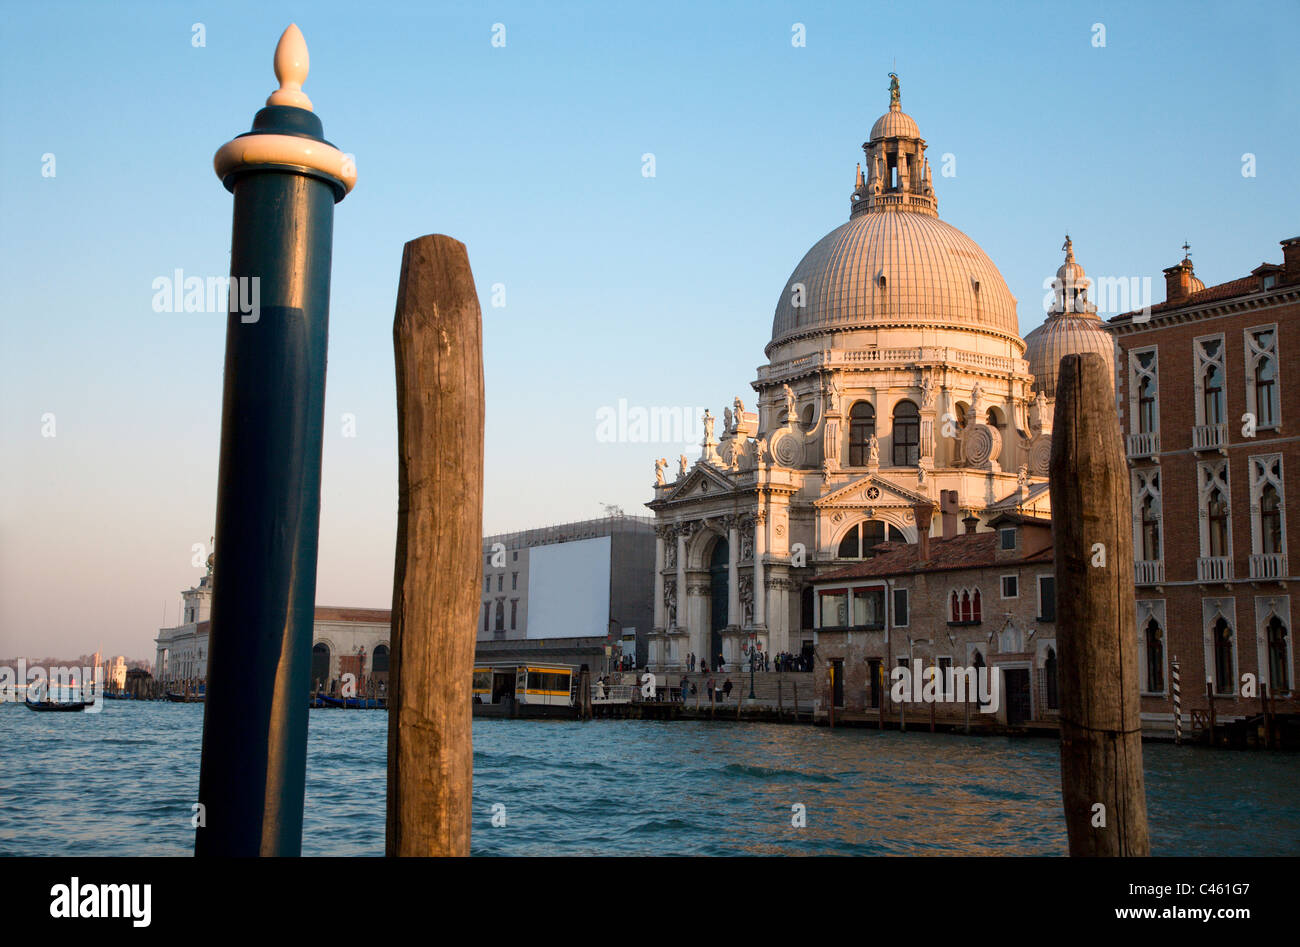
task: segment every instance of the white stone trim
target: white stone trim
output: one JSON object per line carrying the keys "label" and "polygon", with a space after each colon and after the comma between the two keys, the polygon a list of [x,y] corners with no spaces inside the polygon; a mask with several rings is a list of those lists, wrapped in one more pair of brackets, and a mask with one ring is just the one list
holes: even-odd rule
{"label": "white stone trim", "polygon": [[[1162,599],[1141,599],[1136,602],[1137,635],[1139,662],[1139,682],[1140,692],[1143,696],[1166,697],[1169,693],[1170,685],[1170,675],[1171,649],[1169,629],[1166,619],[1166,601]],[[1147,672],[1148,667],[1147,654],[1146,627],[1153,618],[1163,633],[1162,671],[1163,687],[1157,690],[1151,687]]]}
{"label": "white stone trim", "polygon": [[[1128,388],[1129,422],[1129,433],[1140,433],[1140,408],[1139,404],[1140,384],[1145,377],[1153,378],[1155,389],[1155,426],[1152,433],[1159,433],[1160,423],[1159,353],[1157,345],[1150,345],[1129,350]],[[1150,368],[1145,370],[1141,365],[1140,357],[1150,352],[1153,356]]]}
{"label": "white stone trim", "polygon": [[1202,622],[1203,654],[1206,682],[1214,686],[1216,696],[1227,696],[1219,694],[1215,680],[1216,664],[1214,651],[1213,628],[1220,616],[1226,620],[1232,632],[1232,697],[1239,692],[1240,677],[1238,672],[1240,649],[1240,631],[1236,618],[1235,597],[1202,598]]}
{"label": "white stone trim", "polygon": [[1286,510],[1286,501],[1283,470],[1283,457],[1281,453],[1253,455],[1248,456],[1248,475],[1249,481],[1251,546],[1252,554],[1263,554],[1262,539],[1261,498],[1264,487],[1271,484],[1277,490],[1279,497],[1279,512],[1283,554],[1287,553]]}
{"label": "white stone trim", "polygon": [[[1277,430],[1281,428],[1281,392],[1282,374],[1280,370],[1279,347],[1279,335],[1277,323],[1253,326],[1243,329],[1243,345],[1246,400],[1247,409],[1256,419],[1256,429]],[[1272,358],[1274,366],[1274,421],[1266,425],[1260,422],[1254,378],[1257,364],[1264,357]],[[1255,344],[1254,334],[1269,331],[1273,332],[1272,345],[1267,348],[1260,348]]]}
{"label": "white stone trim", "polygon": [[1197,465],[1198,513],[1200,548],[1200,554],[1202,558],[1211,556],[1209,539],[1208,500],[1216,487],[1221,491],[1227,503],[1226,546],[1224,554],[1231,562],[1233,555],[1232,506],[1229,479],[1229,468],[1226,458],[1215,461],[1201,461]]}
{"label": "white stone trim", "polygon": [[214,156],[213,163],[217,175],[223,182],[229,174],[242,165],[274,164],[300,166],[323,173],[343,182],[345,194],[353,189],[357,178],[355,165],[352,159],[330,144],[313,139],[290,135],[266,134],[253,134],[235,138],[221,147]]}
{"label": "white stone trim", "polygon": [[1287,655],[1286,659],[1291,688],[1278,694],[1295,692],[1295,653],[1294,630],[1290,618],[1290,595],[1281,594],[1255,596],[1257,666],[1259,670],[1259,680],[1264,683],[1269,683],[1270,693],[1273,689],[1271,678],[1271,667],[1268,654],[1267,625],[1273,615],[1280,619],[1287,631]]}
{"label": "white stone trim", "polygon": [[[1224,333],[1220,333],[1196,337],[1193,341],[1193,379],[1195,416],[1197,426],[1228,421],[1226,413],[1227,397],[1227,374],[1225,361],[1226,345]],[[1204,377],[1209,368],[1217,365],[1224,377],[1224,387],[1223,396],[1226,415],[1218,421],[1212,422],[1205,417],[1204,404]],[[1219,342],[1218,355],[1210,356],[1204,350],[1204,344],[1215,341]]]}

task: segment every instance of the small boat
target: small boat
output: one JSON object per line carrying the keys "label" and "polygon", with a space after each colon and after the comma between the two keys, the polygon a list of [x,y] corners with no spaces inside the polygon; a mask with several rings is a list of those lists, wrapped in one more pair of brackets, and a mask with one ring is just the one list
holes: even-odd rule
{"label": "small boat", "polygon": [[29,698],[25,698],[25,704],[29,710],[40,712],[79,712],[93,705],[94,701],[75,701],[61,702],[46,700],[33,701]]}
{"label": "small boat", "polygon": [[185,703],[196,702],[200,703],[205,702],[205,695],[201,693],[196,695],[192,694],[188,695],[168,691],[165,696],[168,701]]}
{"label": "small boat", "polygon": [[312,706],[319,706],[352,709],[386,709],[386,698],[378,698],[370,697],[364,698],[356,697],[340,698],[319,694],[315,698],[321,703]]}

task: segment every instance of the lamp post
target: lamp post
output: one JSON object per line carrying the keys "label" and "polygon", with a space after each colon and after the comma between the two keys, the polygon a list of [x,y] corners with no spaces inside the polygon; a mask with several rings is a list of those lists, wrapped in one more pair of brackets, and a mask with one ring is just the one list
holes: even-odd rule
{"label": "lamp post", "polygon": [[351,160],[323,138],[323,128],[301,86],[309,69],[307,46],[296,25],[289,25],[277,44],[273,64],[280,85],[254,117],[252,129],[220,147],[214,158],[215,173],[235,198],[231,247],[231,301],[227,327],[215,545],[224,551],[219,580],[214,582],[199,795],[207,817],[196,833],[195,855],[223,856],[300,855],[305,785],[307,721],[318,544],[327,333],[334,205],[350,191],[357,177]]}
{"label": "lamp post", "polygon": [[750,667],[751,671],[750,692],[747,698],[752,701],[756,699],[754,685],[754,677],[757,654],[756,645],[757,647],[756,632],[750,632]]}

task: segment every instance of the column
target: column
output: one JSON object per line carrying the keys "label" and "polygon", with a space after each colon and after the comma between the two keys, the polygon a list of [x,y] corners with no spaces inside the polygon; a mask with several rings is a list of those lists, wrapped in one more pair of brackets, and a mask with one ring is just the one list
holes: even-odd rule
{"label": "column", "polygon": [[728,536],[729,549],[728,562],[728,626],[740,626],[742,617],[740,608],[738,563],[739,555],[739,533],[734,518],[729,521]]}
{"label": "column", "polygon": [[765,580],[764,558],[767,546],[766,539],[767,522],[765,513],[760,509],[754,519],[754,625],[762,628],[766,621],[766,602],[767,594]]}
{"label": "column", "polygon": [[683,527],[678,527],[677,532],[677,626],[690,628],[690,621],[691,617],[687,609],[686,560],[686,546],[687,530]]}
{"label": "column", "polygon": [[657,531],[656,543],[654,583],[654,630],[663,629],[665,625],[664,580],[663,574],[664,562],[664,540],[662,532]]}

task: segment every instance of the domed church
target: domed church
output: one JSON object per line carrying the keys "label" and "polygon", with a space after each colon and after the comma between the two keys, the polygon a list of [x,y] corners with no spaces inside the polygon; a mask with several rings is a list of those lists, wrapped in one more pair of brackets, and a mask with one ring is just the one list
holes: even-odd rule
{"label": "domed church", "polygon": [[[817,242],[796,265],[777,300],[766,361],[751,384],[757,395],[752,409],[738,396],[718,420],[706,411],[701,457],[693,464],[682,454],[672,478],[658,459],[652,509],[657,529],[654,626],[649,636],[649,667],[667,672],[683,667],[688,654],[729,671],[739,668],[752,644],[771,654],[811,648],[813,576],[870,557],[881,542],[916,543],[921,528],[938,534],[940,498],[982,524],[1007,511],[1047,517],[1051,416],[1019,336],[1016,303],[998,269],[975,241],[940,218],[926,144],[915,121],[902,110],[897,77],[891,74],[889,110],[873,124],[850,198],[849,219]],[[1060,359],[1061,347],[1049,342],[1046,357]],[[1054,363],[1039,384],[1055,378]]]}

